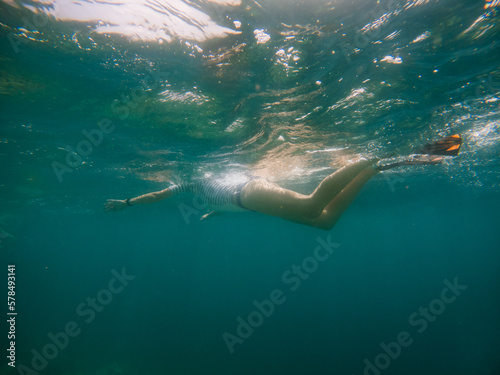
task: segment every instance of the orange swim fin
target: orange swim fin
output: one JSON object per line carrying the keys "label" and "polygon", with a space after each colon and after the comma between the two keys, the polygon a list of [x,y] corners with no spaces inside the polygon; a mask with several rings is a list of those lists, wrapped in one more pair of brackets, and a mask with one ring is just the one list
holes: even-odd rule
{"label": "orange swim fin", "polygon": [[462,137],[458,134],[455,135],[449,136],[443,139],[427,144],[421,149],[415,153],[416,155],[408,159],[390,164],[386,165],[380,165],[374,168],[380,171],[382,171],[405,165],[419,165],[440,164],[444,158],[434,156],[432,155],[452,156],[456,156],[459,154],[462,143]]}
{"label": "orange swim fin", "polygon": [[455,134],[447,137],[443,139],[425,145],[422,149],[415,153],[418,153],[416,154],[435,155],[456,156],[459,154],[462,143],[462,139],[459,134]]}

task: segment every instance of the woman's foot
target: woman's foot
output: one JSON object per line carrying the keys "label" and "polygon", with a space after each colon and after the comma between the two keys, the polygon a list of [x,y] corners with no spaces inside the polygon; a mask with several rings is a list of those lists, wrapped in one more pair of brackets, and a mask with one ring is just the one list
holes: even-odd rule
{"label": "woman's foot", "polygon": [[404,165],[428,165],[441,164],[443,160],[443,158],[439,156],[431,155],[419,155],[411,159],[404,161]]}
{"label": "woman's foot", "polygon": [[379,171],[383,171],[401,166],[406,165],[431,165],[442,164],[443,158],[439,156],[429,155],[418,155],[412,157],[409,159],[389,164],[385,165],[380,165],[373,168]]}

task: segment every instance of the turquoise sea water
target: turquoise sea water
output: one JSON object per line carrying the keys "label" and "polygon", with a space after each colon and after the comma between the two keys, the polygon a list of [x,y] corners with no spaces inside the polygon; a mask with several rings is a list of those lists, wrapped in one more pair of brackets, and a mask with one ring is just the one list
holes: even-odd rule
{"label": "turquoise sea water", "polygon": [[[128,374],[354,374],[457,375],[500,374],[499,177],[500,128],[499,1],[270,1],[209,0],[133,1],[5,1],[0,2],[0,163],[0,278],[4,282],[1,374],[107,375]],[[101,207],[108,198],[122,199],[165,188],[174,183],[208,177],[234,184],[259,176],[308,195],[327,174],[360,157],[403,155],[432,140],[459,132],[465,141],[460,155],[438,166],[403,168],[379,174],[365,186],[358,198],[331,231],[324,231],[249,212],[222,215],[200,222],[207,210],[189,196],[106,214]],[[7,265],[15,265],[15,368],[10,366],[7,314]]]}

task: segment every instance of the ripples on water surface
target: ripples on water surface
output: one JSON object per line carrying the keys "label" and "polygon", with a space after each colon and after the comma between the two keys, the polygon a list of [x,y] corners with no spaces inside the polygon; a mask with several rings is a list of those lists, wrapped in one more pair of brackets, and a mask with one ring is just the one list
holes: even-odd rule
{"label": "ripples on water surface", "polygon": [[307,182],[325,175],[324,168],[336,167],[355,157],[407,152],[430,139],[456,132],[464,134],[466,144],[461,158],[453,163],[471,172],[463,175],[462,183],[498,188],[498,123],[500,78],[498,68],[498,2],[410,1],[377,2],[315,1],[308,2],[278,1],[137,1],[112,2],[58,0],[22,2],[2,1],[2,80],[0,88],[4,105],[2,147],[10,158],[6,168],[15,168],[14,158],[36,170],[48,169],[54,160],[64,160],[69,145],[75,147],[82,138],[81,130],[94,128],[104,117],[112,120],[116,128],[76,169],[80,171],[137,175],[162,181],[244,172],[280,181]]}

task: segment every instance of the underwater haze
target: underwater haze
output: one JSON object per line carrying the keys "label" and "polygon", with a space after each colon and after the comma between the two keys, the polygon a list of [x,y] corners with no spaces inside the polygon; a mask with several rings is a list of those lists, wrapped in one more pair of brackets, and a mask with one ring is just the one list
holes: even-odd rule
{"label": "underwater haze", "polygon": [[[500,375],[500,4],[499,0],[120,0],[0,0],[0,249],[3,310],[1,375],[65,375],[210,374],[219,375]],[[461,153],[439,165],[402,167],[380,173],[369,182],[332,230],[324,231],[253,212],[229,213],[200,221],[208,209],[195,197],[185,195],[119,212],[104,212],[106,199],[126,199],[188,181],[209,178],[236,185],[253,178],[263,178],[304,194],[310,194],[324,177],[359,158],[388,158],[409,154],[428,142],[457,133],[464,139]]]}

